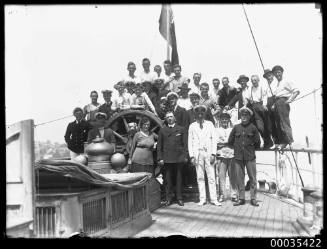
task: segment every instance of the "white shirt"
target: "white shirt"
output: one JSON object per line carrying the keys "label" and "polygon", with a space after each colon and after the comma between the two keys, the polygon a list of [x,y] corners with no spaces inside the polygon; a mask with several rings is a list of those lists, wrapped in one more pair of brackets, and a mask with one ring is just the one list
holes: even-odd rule
{"label": "white shirt", "polygon": [[193,82],[189,83],[189,87],[192,89],[190,91],[197,93],[200,95],[201,95],[200,86],[199,84],[198,86],[194,84],[194,80]]}
{"label": "white shirt", "polygon": [[158,78],[157,73],[149,71],[147,74],[144,70],[140,75],[139,78],[140,76],[140,80],[141,82],[148,81],[149,81],[153,83],[155,79],[157,79]]}
{"label": "white shirt", "polygon": [[247,86],[246,88],[241,90],[242,91],[243,105],[246,106],[248,102],[248,99],[251,99],[251,88]]}
{"label": "white shirt", "polygon": [[294,87],[292,83],[288,81],[283,79],[282,81],[278,82],[277,80],[272,82],[270,86],[271,86],[273,92],[276,97],[283,97],[290,98],[293,94],[294,92],[299,91],[298,89]]}
{"label": "white shirt", "polygon": [[[221,144],[226,144],[228,141],[229,136],[231,131],[232,131],[232,128],[228,128],[218,127],[220,128],[216,128],[216,141],[218,145]],[[227,158],[233,158],[234,156],[234,150],[230,148],[226,145],[222,145],[224,146],[218,146],[220,147],[217,151],[220,157]]]}
{"label": "white shirt", "polygon": [[189,156],[195,158],[196,160],[199,154],[199,150],[205,150],[209,155],[214,154],[216,154],[216,134],[214,126],[212,122],[210,121],[204,120],[203,123],[203,127],[201,130],[200,125],[197,121],[192,123],[189,127],[188,138],[188,144]]}
{"label": "white shirt", "polygon": [[191,109],[192,108],[192,104],[191,103],[190,98],[182,98],[181,95],[177,101],[177,105],[178,105],[186,109],[187,110]]}
{"label": "white shirt", "polygon": [[125,85],[126,82],[134,82],[135,84],[140,83],[141,83],[141,80],[139,76],[135,75],[134,74],[134,78],[132,78],[128,73],[128,75],[124,77],[122,81],[123,81]]}
{"label": "white shirt", "polygon": [[125,92],[121,95],[119,95],[119,93],[115,96],[113,96],[112,101],[112,110],[115,111],[119,107],[121,109],[129,109],[131,104],[131,94]]}
{"label": "white shirt", "polygon": [[104,136],[104,127],[99,127],[101,128],[98,128],[101,138],[105,137]]}
{"label": "white shirt", "polygon": [[260,85],[256,86],[258,87],[251,86],[250,89],[250,100],[252,100],[254,102],[260,102],[262,101],[264,106],[268,105],[267,104],[267,89]]}

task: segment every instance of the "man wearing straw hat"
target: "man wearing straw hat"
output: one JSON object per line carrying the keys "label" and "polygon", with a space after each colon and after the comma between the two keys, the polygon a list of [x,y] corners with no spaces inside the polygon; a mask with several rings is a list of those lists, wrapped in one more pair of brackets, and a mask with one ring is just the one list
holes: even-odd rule
{"label": "man wearing straw hat", "polygon": [[250,119],[253,114],[252,110],[245,106],[244,106],[239,110],[241,118],[241,123],[234,126],[230,134],[228,141],[228,145],[234,148],[234,158],[236,174],[236,184],[238,192],[239,198],[238,202],[233,204],[234,206],[245,205],[245,185],[244,181],[245,175],[245,166],[246,168],[250,183],[250,187],[251,205],[258,206],[256,198],[257,185],[256,176],[256,160],[255,149],[260,148],[260,138],[259,133],[257,129],[250,121]]}

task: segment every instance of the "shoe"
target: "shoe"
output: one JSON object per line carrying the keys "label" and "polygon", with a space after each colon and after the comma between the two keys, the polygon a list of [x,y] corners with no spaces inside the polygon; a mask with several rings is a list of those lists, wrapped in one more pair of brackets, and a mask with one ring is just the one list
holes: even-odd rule
{"label": "shoe", "polygon": [[254,206],[259,206],[259,205],[255,199],[251,199],[251,205]]}
{"label": "shoe", "polygon": [[197,205],[202,206],[206,204],[206,202],[204,201],[199,201],[197,204]]}
{"label": "shoe", "polygon": [[283,149],[287,148],[288,144],[280,144],[279,149],[279,150],[283,150]]}
{"label": "shoe", "polygon": [[233,206],[236,206],[245,205],[245,200],[241,199],[239,201],[233,204]]}
{"label": "shoe", "polygon": [[275,150],[279,148],[279,144],[275,144],[269,148],[272,150]]}
{"label": "shoe", "polygon": [[220,196],[218,201],[221,203],[222,202],[224,202],[224,196]]}
{"label": "shoe", "polygon": [[212,201],[211,203],[216,206],[221,206],[222,204],[220,202],[216,201]]}
{"label": "shoe", "polygon": [[177,203],[179,206],[184,206],[184,202],[182,200],[178,200]]}
{"label": "shoe", "polygon": [[172,203],[172,201],[171,200],[167,200],[164,205],[166,206],[170,206]]}
{"label": "shoe", "polygon": [[236,197],[232,197],[231,201],[234,202],[238,202],[238,198]]}

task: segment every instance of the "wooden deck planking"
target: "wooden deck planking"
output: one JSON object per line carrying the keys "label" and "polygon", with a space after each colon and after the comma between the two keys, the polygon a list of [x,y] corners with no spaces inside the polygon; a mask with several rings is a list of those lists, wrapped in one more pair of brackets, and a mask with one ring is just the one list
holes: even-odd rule
{"label": "wooden deck planking", "polygon": [[235,224],[231,224],[231,225],[227,233],[228,236],[231,237],[234,235],[238,237],[240,232],[245,229],[245,223],[247,223],[249,216],[249,210],[251,210],[252,206],[250,205],[248,201],[246,201],[246,204],[241,206],[234,207],[234,208],[238,208],[240,209],[238,214],[237,221],[239,223],[238,226],[235,226]]}
{"label": "wooden deck planking", "polygon": [[262,227],[264,225],[264,221],[263,219],[265,218],[267,207],[269,200],[265,195],[261,195],[260,201],[259,204],[260,205],[258,210],[256,213],[256,214],[249,224],[252,229],[251,230],[249,234],[249,237],[254,237],[258,236],[258,232],[261,226]]}
{"label": "wooden deck planking", "polygon": [[241,209],[240,210],[241,206],[235,207],[233,205],[231,201],[229,204],[230,205],[228,214],[227,212],[226,214],[227,218],[224,222],[223,226],[222,227],[222,236],[226,237],[230,237],[229,235],[229,231],[233,226],[235,229],[235,223],[236,223],[238,219],[237,218]]}
{"label": "wooden deck planking", "polygon": [[218,209],[219,215],[214,216],[210,216],[210,219],[212,219],[212,224],[214,225],[205,226],[203,230],[202,228],[202,234],[208,234],[208,236],[213,236],[218,238],[221,233],[221,228],[225,222],[225,221],[228,216],[231,204],[231,201],[225,201],[221,204],[223,205]]}
{"label": "wooden deck planking", "polygon": [[217,229],[215,230],[215,234],[218,235],[223,234],[223,232],[228,223],[227,222],[227,221],[230,217],[230,211],[232,206],[232,202],[228,200],[228,201],[223,202],[222,207],[222,211],[219,216],[217,220]]}
{"label": "wooden deck planking", "polygon": [[208,204],[204,206],[199,206],[195,203],[191,202],[187,202],[183,208],[176,204],[158,209],[152,213],[154,223],[147,229],[137,234],[135,237],[150,237],[167,236],[176,234],[191,237],[204,237],[208,236],[227,237],[274,237],[272,236],[282,237],[307,236],[305,232],[300,230],[300,227],[296,226],[296,219],[302,212],[301,208],[296,207],[290,204],[281,201],[258,192],[259,207],[254,207],[250,205],[249,201],[243,206],[234,207],[229,200],[223,202],[223,206],[219,207]]}
{"label": "wooden deck planking", "polygon": [[259,237],[263,237],[265,229],[265,223],[267,219],[268,215],[268,212],[270,204],[271,198],[267,198],[266,196],[266,201],[264,205],[264,209],[262,209],[262,214],[260,216],[259,225],[257,222],[257,228],[261,228],[260,230],[258,229],[255,230]]}
{"label": "wooden deck planking", "polygon": [[[238,236],[241,237],[252,237],[252,232],[255,228],[255,224],[258,217],[261,209],[262,209],[262,206],[258,206],[260,207],[251,207],[252,211],[249,218],[246,223],[244,227],[240,232]],[[236,231],[235,233],[237,233]]]}

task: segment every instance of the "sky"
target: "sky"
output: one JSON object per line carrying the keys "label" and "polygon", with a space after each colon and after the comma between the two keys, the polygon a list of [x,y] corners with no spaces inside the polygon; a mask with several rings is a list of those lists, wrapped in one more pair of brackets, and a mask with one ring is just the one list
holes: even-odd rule
{"label": "sky", "polygon": [[[12,124],[21,120],[32,119],[38,124],[70,115],[76,106],[82,107],[90,102],[89,94],[92,90],[113,89],[113,85],[127,75],[127,63],[134,60],[137,68],[136,75],[142,71],[141,61],[145,56],[151,60],[151,69],[157,64],[163,65],[166,55],[166,44],[159,32],[159,20],[161,5],[6,5],[5,10],[5,91],[6,125]],[[262,80],[262,68],[241,4],[224,5],[220,4],[191,5],[172,5],[174,17],[178,51],[183,75],[191,78],[194,72],[202,72],[202,82],[211,83],[212,79],[228,76],[232,85],[236,85],[236,81],[239,75],[244,74],[248,76],[258,73]],[[270,68],[278,64],[285,68],[284,76],[300,89],[300,96],[320,87],[322,83],[322,16],[313,4],[254,4],[245,6],[265,68]],[[322,120],[322,108],[321,91],[317,91],[315,103],[313,94],[291,104],[291,121],[295,141],[304,142],[306,136],[318,143],[322,140],[321,126]],[[42,141],[64,142],[64,135],[67,125],[75,119],[71,117],[59,121],[35,127],[35,140]],[[98,102],[103,103],[101,93]]]}

